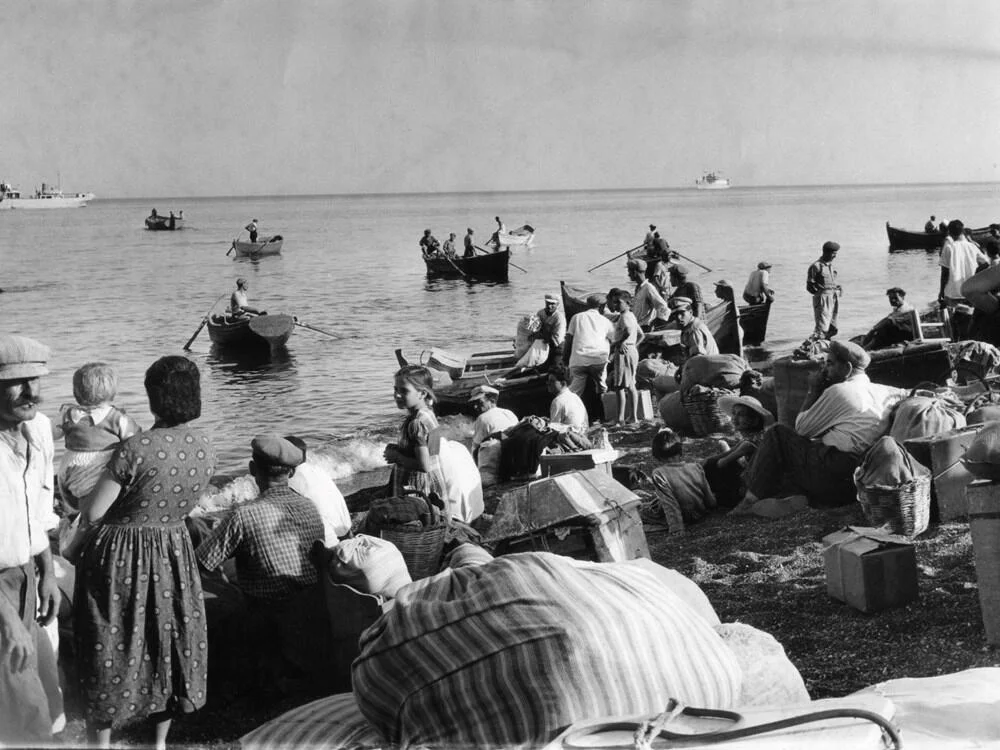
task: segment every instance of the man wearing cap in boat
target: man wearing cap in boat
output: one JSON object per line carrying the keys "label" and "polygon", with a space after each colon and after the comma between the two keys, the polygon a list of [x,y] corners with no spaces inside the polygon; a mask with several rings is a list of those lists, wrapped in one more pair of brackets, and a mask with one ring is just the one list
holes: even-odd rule
{"label": "man wearing cap in boat", "polygon": [[769,286],[769,272],[773,265],[765,261],[762,261],[757,264],[757,268],[750,274],[746,285],[743,292],[743,300],[749,304],[762,304],[773,299],[773,291]]}
{"label": "man wearing cap in boat", "polygon": [[899,287],[893,287],[886,290],[889,302],[892,308],[892,312],[880,321],[866,334],[861,342],[862,347],[867,350],[881,349],[914,339],[915,334],[913,316],[915,314],[914,307],[905,301],[906,291]]}
{"label": "man wearing cap in boat", "polygon": [[0,741],[14,745],[48,741],[55,721],[62,713],[57,664],[51,643],[40,627],[52,623],[57,614],[60,600],[48,535],[58,522],[53,510],[53,443],[51,421],[37,410],[41,399],[41,376],[47,374],[48,347],[28,337],[8,334],[0,335],[0,512]]}
{"label": "man wearing cap in boat", "polygon": [[258,234],[258,226],[257,219],[253,218],[249,224],[245,228],[249,234],[249,238],[251,243],[256,243]]}
{"label": "man wearing cap in boat", "polygon": [[673,297],[670,301],[671,310],[670,319],[676,321],[681,331],[681,345],[684,350],[684,357],[688,358],[700,355],[714,355],[720,353],[713,335],[705,323],[693,314],[692,299],[684,297]]}
{"label": "man wearing cap in boat", "polygon": [[432,230],[428,228],[424,230],[423,236],[420,238],[419,245],[424,256],[434,256],[438,254],[440,249],[440,243],[432,234]]}
{"label": "man wearing cap in boat", "polygon": [[472,441],[472,455],[478,462],[480,446],[488,440],[498,438],[498,434],[518,423],[519,419],[512,411],[496,406],[500,394],[499,390],[489,385],[478,385],[472,391],[469,398],[469,402],[478,413],[474,426]]}
{"label": "man wearing cap in boat", "polygon": [[473,237],[474,231],[472,228],[467,228],[467,233],[464,238],[464,257],[469,258],[475,256],[474,247],[474,241]]}
{"label": "man wearing cap in boat", "polygon": [[656,258],[665,261],[670,259],[671,255],[668,242],[660,236],[659,232],[654,232],[652,244],[652,250],[651,255]]}
{"label": "man wearing cap in boat", "polygon": [[236,280],[236,289],[231,296],[229,313],[231,317],[236,318],[245,317],[249,314],[258,315],[263,314],[261,310],[248,306],[249,300],[247,292],[248,288],[248,282],[246,278],[241,277]]}
{"label": "man wearing cap in boat", "polygon": [[643,242],[643,249],[646,254],[651,254],[654,247],[653,243],[654,237],[654,233],[656,230],[656,225],[650,223],[649,230],[646,235]]}
{"label": "man wearing cap in boat", "polygon": [[541,324],[538,331],[530,335],[530,340],[542,340],[548,344],[549,349],[547,364],[561,360],[566,335],[567,327],[565,316],[559,305],[559,299],[553,294],[546,294],[544,298],[544,307],[536,312]]}
{"label": "man wearing cap in boat", "polygon": [[823,244],[821,257],[808,268],[806,289],[813,297],[814,318],[815,322],[814,337],[831,339],[838,332],[837,323],[839,308],[839,298],[842,290],[837,281],[837,272],[833,267],[833,261],[839,252],[840,246],[837,242],[828,241]]}
{"label": "man wearing cap in boat", "polygon": [[685,265],[673,265],[669,270],[670,283],[674,288],[670,298],[685,298],[690,300],[694,317],[703,318],[705,313],[705,306],[700,286],[696,283],[688,280],[689,271]]}
{"label": "man wearing cap in boat", "polygon": [[742,509],[749,509],[761,499],[782,494],[805,494],[813,507],[843,506],[857,499],[852,475],[868,449],[889,427],[893,407],[908,394],[906,390],[872,383],[865,372],[871,357],[861,346],[851,342],[831,341],[823,370],[814,373],[802,409],[796,418],[794,429],[782,424],[769,427],[743,475],[747,490]]}

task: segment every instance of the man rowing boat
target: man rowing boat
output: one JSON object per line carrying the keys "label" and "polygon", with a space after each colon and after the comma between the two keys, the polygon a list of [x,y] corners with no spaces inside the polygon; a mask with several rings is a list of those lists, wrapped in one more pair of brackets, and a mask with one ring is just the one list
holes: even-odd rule
{"label": "man rowing boat", "polygon": [[236,280],[236,289],[231,296],[229,312],[230,317],[235,318],[242,318],[251,315],[259,315],[263,313],[257,309],[248,306],[249,300],[247,292],[248,288],[248,283],[245,278],[241,277]]}

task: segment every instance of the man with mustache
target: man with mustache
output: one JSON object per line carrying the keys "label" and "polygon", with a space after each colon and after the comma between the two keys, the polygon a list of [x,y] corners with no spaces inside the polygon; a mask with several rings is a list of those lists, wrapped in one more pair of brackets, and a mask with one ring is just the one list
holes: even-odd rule
{"label": "man with mustache", "polygon": [[54,719],[62,714],[56,659],[50,642],[41,628],[56,617],[60,598],[47,532],[55,528],[58,520],[53,511],[53,439],[50,419],[38,411],[41,395],[41,376],[47,374],[48,348],[27,336],[0,334],[0,742],[38,742],[50,738]]}

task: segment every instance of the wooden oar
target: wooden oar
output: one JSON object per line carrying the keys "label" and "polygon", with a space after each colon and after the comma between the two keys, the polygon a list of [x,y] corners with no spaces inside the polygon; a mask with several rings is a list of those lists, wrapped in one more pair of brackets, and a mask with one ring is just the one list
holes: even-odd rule
{"label": "wooden oar", "polygon": [[468,276],[451,258],[445,255],[438,257],[444,257],[450,264],[456,270],[465,278],[468,278]]}
{"label": "wooden oar", "polygon": [[298,319],[294,319],[295,325],[308,329],[321,334],[329,336],[336,339],[341,339],[342,337],[336,334],[329,332],[299,321]]}
{"label": "wooden oar", "polygon": [[632,252],[644,246],[644,243],[625,251],[589,269],[588,268],[588,273],[599,268]]}
{"label": "wooden oar", "polygon": [[[511,261],[508,261],[509,265],[525,273],[529,273],[525,269],[516,264]],[[480,250],[484,254],[488,254],[486,255],[493,254],[488,251],[482,248],[477,245],[473,245],[474,248]]]}
{"label": "wooden oar", "polygon": [[714,270],[674,250],[670,250],[670,252],[675,253],[677,256],[682,258],[693,264],[698,266],[710,273]]}
{"label": "wooden oar", "polygon": [[236,243],[243,230],[241,230],[233,240],[230,248],[226,254],[227,256],[236,249]]}
{"label": "wooden oar", "polygon": [[183,350],[188,351],[192,343],[193,343],[209,320],[209,316],[212,310],[218,302],[226,296],[225,292],[214,302],[207,313],[206,313],[197,329],[183,347]]}

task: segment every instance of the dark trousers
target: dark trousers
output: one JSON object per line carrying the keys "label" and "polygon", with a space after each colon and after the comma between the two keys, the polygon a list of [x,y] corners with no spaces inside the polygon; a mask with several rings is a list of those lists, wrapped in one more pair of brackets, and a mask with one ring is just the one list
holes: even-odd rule
{"label": "dark trousers", "polygon": [[249,234],[251,243],[256,243],[258,234],[257,231],[250,231]]}
{"label": "dark trousers", "polygon": [[859,457],[797,434],[792,428],[779,424],[768,429],[744,474],[744,482],[748,490],[759,498],[773,496],[779,493],[806,494],[812,507],[833,507],[847,505],[856,500],[856,491],[853,480],[853,473],[860,463]]}

